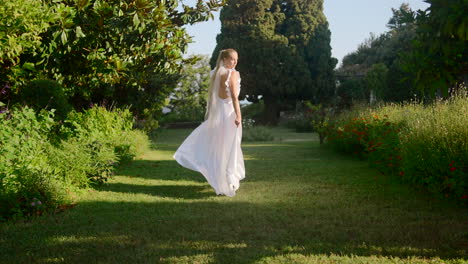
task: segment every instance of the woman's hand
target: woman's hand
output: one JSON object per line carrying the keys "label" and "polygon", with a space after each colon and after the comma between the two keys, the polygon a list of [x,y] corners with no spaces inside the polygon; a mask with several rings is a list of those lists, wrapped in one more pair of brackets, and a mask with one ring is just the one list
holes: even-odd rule
{"label": "woman's hand", "polygon": [[236,126],[238,127],[241,123],[241,118],[240,117],[236,117],[235,122]]}

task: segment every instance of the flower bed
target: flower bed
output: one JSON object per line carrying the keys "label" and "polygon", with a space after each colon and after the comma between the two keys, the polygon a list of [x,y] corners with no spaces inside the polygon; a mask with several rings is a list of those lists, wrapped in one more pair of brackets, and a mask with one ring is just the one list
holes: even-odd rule
{"label": "flower bed", "polygon": [[466,96],[458,96],[446,101],[440,101],[430,105],[412,103],[400,105],[388,105],[373,109],[367,109],[355,110],[342,116],[329,126],[327,132],[327,144],[339,151],[355,155],[366,159],[382,173],[396,175],[406,182],[416,185],[425,187],[430,191],[465,203],[468,199],[468,170],[466,162],[468,158],[468,114],[468,102]]}

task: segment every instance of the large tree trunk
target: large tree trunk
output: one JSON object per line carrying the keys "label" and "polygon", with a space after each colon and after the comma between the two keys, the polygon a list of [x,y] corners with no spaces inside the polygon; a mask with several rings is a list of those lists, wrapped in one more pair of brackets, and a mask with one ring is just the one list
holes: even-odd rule
{"label": "large tree trunk", "polygon": [[266,125],[277,125],[279,117],[280,110],[279,108],[278,99],[271,95],[264,95],[264,116],[263,120]]}

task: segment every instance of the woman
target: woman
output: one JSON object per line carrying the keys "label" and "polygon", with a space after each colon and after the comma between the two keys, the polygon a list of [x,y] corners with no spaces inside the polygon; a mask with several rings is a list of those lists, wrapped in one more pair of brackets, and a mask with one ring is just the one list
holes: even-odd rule
{"label": "woman", "polygon": [[200,172],[207,180],[218,195],[234,196],[239,187],[239,181],[245,178],[245,170],[243,156],[241,148],[242,131],[240,105],[238,98],[240,90],[240,74],[234,69],[237,64],[238,56],[237,52],[233,49],[227,49],[221,51],[218,57],[216,67],[211,73],[205,121],[189,135],[175,153],[174,157],[179,164],[187,168]]}

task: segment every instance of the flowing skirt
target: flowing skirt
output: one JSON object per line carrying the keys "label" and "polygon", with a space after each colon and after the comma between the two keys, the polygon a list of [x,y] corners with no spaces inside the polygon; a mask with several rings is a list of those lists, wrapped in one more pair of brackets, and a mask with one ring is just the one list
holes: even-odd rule
{"label": "flowing skirt", "polygon": [[221,105],[222,113],[216,126],[210,127],[207,121],[204,122],[193,131],[185,140],[178,149],[174,155],[174,159],[182,166],[192,170],[200,172],[214,189],[217,195],[234,196],[240,185],[239,181],[245,178],[245,170],[242,149],[241,151],[242,125],[236,126],[234,121],[236,117],[231,101],[219,99]]}

